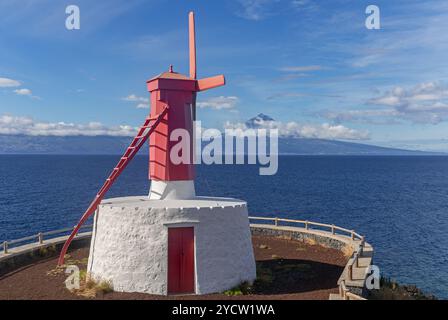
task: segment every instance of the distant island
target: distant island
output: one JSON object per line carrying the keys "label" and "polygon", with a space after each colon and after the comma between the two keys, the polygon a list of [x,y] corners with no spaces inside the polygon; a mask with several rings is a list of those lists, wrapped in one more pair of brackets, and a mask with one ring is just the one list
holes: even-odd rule
{"label": "distant island", "polygon": [[[107,155],[122,154],[132,139],[132,137],[102,136],[40,136],[18,135],[0,135],[0,154],[54,154]],[[382,156],[388,156],[392,155],[396,156],[429,155],[446,155],[445,153],[398,149],[345,141],[295,137],[279,137],[279,154],[284,155],[321,155]],[[261,113],[245,122],[245,127],[255,129],[259,127],[261,123],[275,120],[269,116]],[[141,152],[147,153],[149,148],[144,148]]]}
{"label": "distant island", "polygon": [[[75,136],[60,137],[50,136],[30,136],[0,135],[0,154],[78,154],[83,155],[94,154],[98,155],[105,154],[121,154],[129,144],[132,138],[126,137],[96,136],[97,137]],[[388,148],[370,145],[348,142],[333,140],[298,138],[279,138],[279,154],[284,155],[402,155],[443,155],[443,153],[438,153],[408,150]],[[147,154],[147,147],[141,151]]]}

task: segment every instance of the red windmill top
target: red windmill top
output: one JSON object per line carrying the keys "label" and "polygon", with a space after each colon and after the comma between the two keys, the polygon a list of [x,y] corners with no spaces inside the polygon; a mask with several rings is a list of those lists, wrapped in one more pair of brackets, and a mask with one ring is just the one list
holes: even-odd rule
{"label": "red windmill top", "polygon": [[196,63],[196,51],[195,30],[194,13],[190,11],[189,18],[190,73],[190,77],[174,72],[172,65],[167,73],[165,72],[147,81],[148,90],[151,94],[151,117],[155,117],[168,107],[168,110],[161,123],[150,137],[150,179],[154,180],[169,181],[186,181],[194,179],[193,152],[190,152],[190,159],[188,164],[173,164],[170,160],[170,154],[171,148],[178,142],[169,140],[174,129],[184,129],[189,132],[190,140],[190,150],[193,150],[193,124],[196,114],[196,92],[224,85],[225,80],[223,75],[197,80]]}
{"label": "red windmill top", "polygon": [[59,266],[64,263],[64,257],[71,242],[83,224],[95,211],[107,192],[118,177],[149,137],[150,141],[150,179],[156,181],[190,181],[194,179],[194,167],[192,159],[188,164],[173,164],[170,160],[170,150],[175,142],[171,142],[169,138],[174,129],[186,129],[190,134],[190,146],[193,151],[193,123],[196,118],[196,93],[202,91],[224,85],[226,80],[223,75],[197,80],[196,67],[196,46],[194,12],[189,13],[189,35],[190,77],[174,72],[171,65],[169,70],[147,81],[148,90],[151,94],[151,108],[150,117],[146,119],[140,130],[115,167],[78,223],[62,248],[58,262]]}

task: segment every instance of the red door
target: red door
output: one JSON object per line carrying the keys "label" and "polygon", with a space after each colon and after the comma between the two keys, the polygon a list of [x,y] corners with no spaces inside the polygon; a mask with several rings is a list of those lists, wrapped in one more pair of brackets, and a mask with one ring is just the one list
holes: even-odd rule
{"label": "red door", "polygon": [[168,228],[168,294],[193,293],[195,292],[194,287],[194,227],[186,227],[184,228]]}

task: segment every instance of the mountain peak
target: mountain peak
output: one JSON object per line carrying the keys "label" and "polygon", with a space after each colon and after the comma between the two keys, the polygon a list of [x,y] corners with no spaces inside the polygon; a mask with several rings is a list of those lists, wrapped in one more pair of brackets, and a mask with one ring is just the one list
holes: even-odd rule
{"label": "mountain peak", "polygon": [[246,127],[249,128],[257,128],[261,126],[264,122],[270,122],[275,120],[271,117],[262,113],[259,113],[258,115],[252,118],[245,122]]}

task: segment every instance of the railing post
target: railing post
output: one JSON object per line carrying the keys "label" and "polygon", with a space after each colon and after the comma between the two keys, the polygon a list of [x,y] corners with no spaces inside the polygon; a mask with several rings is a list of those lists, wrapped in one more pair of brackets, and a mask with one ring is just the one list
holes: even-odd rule
{"label": "railing post", "polygon": [[43,244],[43,235],[40,231],[40,233],[38,233],[38,240],[39,244]]}
{"label": "railing post", "polygon": [[348,267],[348,277],[351,282],[353,279],[353,267],[351,263]]}
{"label": "railing post", "polygon": [[7,254],[8,252],[8,243],[9,242],[5,241],[3,243],[3,250],[4,254]]}
{"label": "railing post", "polygon": [[331,230],[332,234],[335,235],[335,225],[332,225]]}
{"label": "railing post", "polygon": [[275,226],[278,226],[278,219],[276,216],[275,221]]}
{"label": "railing post", "polygon": [[353,229],[351,232],[351,239],[354,240],[355,238],[355,232]]}
{"label": "railing post", "polygon": [[309,228],[309,222],[307,221],[305,221],[305,227],[307,231]]}
{"label": "railing post", "polygon": [[347,291],[348,291],[345,285],[345,281],[343,280],[340,285],[340,296],[341,296],[343,300],[349,300],[347,296]]}

